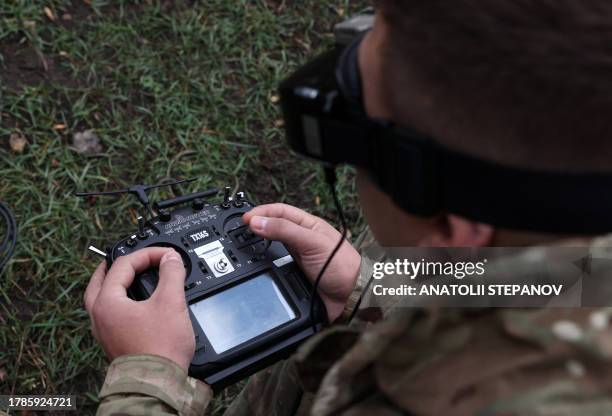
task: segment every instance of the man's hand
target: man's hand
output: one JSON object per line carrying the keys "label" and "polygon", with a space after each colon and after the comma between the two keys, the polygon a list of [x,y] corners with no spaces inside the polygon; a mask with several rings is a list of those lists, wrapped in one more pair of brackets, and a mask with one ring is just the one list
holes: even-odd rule
{"label": "man's hand", "polygon": [[[105,273],[106,262],[99,265],[93,274],[84,296],[85,306],[91,319],[93,334],[100,343],[111,360],[119,356],[131,354],[153,354],[172,360],[187,371],[195,349],[195,339],[186,304],[184,290],[184,284],[186,273],[181,257],[177,252],[169,248],[155,247],[140,250],[116,260],[109,271]],[[159,264],[159,283],[153,295],[145,301],[135,301],[127,298],[127,290],[137,274]]]}
{"label": "man's hand", "polygon": [[[306,275],[313,283],[327,259],[340,239],[341,234],[324,220],[295,207],[284,204],[271,204],[259,206],[244,214],[243,221],[250,226],[253,232],[269,240],[277,240],[283,242]],[[319,284],[318,292],[325,305],[330,323],[340,316],[351,293],[356,283],[360,265],[360,254],[346,241],[341,247],[328,267]]]}

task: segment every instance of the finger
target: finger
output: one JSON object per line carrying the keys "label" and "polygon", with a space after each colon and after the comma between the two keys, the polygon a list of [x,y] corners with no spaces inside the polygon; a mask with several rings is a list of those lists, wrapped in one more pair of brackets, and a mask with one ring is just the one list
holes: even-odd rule
{"label": "finger", "polygon": [[279,203],[269,204],[257,206],[248,212],[244,214],[244,218],[250,221],[253,216],[284,218],[297,224],[312,229],[316,224],[316,217],[299,208],[287,204]]}
{"label": "finger", "polygon": [[151,247],[136,251],[128,255],[119,257],[113,264],[107,274],[102,287],[103,294],[109,294],[127,296],[127,289],[132,283],[136,275],[151,267],[157,266],[160,260],[165,253],[172,249],[165,247]]}
{"label": "finger", "polygon": [[185,302],[185,293],[184,288],[186,273],[182,258],[176,251],[172,250],[164,254],[159,263],[159,280],[158,285],[151,298],[164,302]]}
{"label": "finger", "polygon": [[318,217],[296,207],[287,204],[279,203],[268,204],[255,207],[250,211],[244,214],[243,219],[245,223],[250,223],[251,218],[256,216],[282,218],[286,219],[299,225],[313,230],[321,232],[328,236],[336,238],[338,235],[338,231],[333,228],[330,224]]}
{"label": "finger", "polygon": [[84,302],[86,310],[91,314],[92,308],[102,288],[103,283],[106,272],[106,261],[101,262],[92,275],[89,282],[84,294]]}
{"label": "finger", "polygon": [[321,235],[311,229],[304,227],[284,218],[253,216],[250,222],[251,229],[257,234],[269,240],[275,240],[280,241],[290,246],[298,253],[305,254],[311,250],[321,249],[320,245],[321,239]]}

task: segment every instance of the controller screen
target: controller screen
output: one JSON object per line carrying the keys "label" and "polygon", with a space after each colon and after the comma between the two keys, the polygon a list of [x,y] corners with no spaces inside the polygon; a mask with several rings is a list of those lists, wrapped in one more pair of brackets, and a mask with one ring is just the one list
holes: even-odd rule
{"label": "controller screen", "polygon": [[272,276],[266,272],[230,288],[191,305],[190,308],[216,353],[222,353],[281,325],[294,319],[296,315],[279,289]]}

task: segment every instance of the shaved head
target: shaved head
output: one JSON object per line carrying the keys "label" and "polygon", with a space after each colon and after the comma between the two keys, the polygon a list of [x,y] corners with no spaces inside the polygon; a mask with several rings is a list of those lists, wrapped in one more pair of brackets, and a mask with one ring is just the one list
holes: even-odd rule
{"label": "shaved head", "polygon": [[386,72],[385,85],[393,120],[417,129],[450,147],[480,157],[512,165],[542,169],[570,171],[612,171],[612,3],[602,0],[456,0],[452,1],[380,0],[376,3],[388,34],[382,55]]}

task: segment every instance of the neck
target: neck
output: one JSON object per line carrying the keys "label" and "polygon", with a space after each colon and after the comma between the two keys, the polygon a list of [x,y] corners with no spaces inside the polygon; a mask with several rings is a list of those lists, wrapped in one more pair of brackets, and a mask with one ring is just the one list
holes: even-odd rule
{"label": "neck", "polygon": [[508,247],[537,246],[565,244],[569,244],[584,245],[589,243],[595,236],[583,236],[560,234],[553,234],[511,230],[503,229],[497,229],[490,244],[491,246]]}

